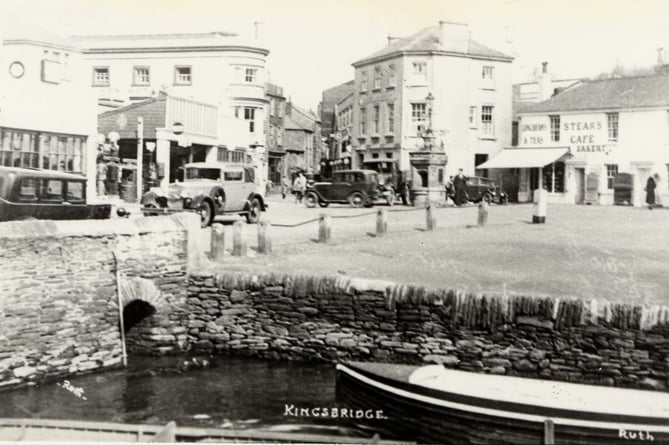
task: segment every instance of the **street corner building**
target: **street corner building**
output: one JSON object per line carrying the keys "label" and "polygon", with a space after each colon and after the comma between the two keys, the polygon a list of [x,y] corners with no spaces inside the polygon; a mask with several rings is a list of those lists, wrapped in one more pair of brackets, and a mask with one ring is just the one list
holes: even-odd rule
{"label": "street corner building", "polygon": [[549,202],[562,203],[644,206],[646,197],[645,187],[650,176],[656,181],[656,203],[669,202],[669,75],[659,72],[654,75],[575,82],[546,100],[524,108],[518,115],[518,145],[506,148],[496,156],[478,167],[514,173],[518,182],[518,202],[532,202],[537,189],[547,190]]}

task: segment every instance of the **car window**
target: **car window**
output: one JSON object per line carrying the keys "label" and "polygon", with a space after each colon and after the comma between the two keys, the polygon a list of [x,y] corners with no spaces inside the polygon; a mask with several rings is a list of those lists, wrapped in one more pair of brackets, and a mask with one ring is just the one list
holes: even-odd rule
{"label": "car window", "polygon": [[245,176],[245,182],[250,183],[256,182],[255,181],[255,172],[253,168],[245,168],[246,175]]}
{"label": "car window", "polygon": [[224,171],[224,180],[227,181],[242,181],[243,177],[243,171],[241,170],[234,170],[230,171]]}
{"label": "car window", "polygon": [[343,180],[343,175],[339,173],[335,173],[334,175],[333,173],[333,181],[340,182],[344,181]]}
{"label": "car window", "polygon": [[54,179],[43,179],[41,182],[40,197],[39,195],[41,201],[62,201],[63,195],[64,184],[62,180]]}
{"label": "car window", "polygon": [[207,179],[219,181],[220,179],[220,169],[216,168],[202,168],[190,167],[186,169],[186,179],[188,180]]}
{"label": "car window", "polygon": [[66,200],[69,202],[81,202],[85,201],[84,190],[85,190],[84,186],[84,182],[78,181],[67,181],[67,189]]}
{"label": "car window", "polygon": [[375,173],[373,173],[369,175],[369,177],[370,183],[374,184],[378,184],[379,183],[378,179],[378,175]]}
{"label": "car window", "polygon": [[357,182],[364,182],[364,175],[361,173],[355,173],[354,176],[354,181]]}
{"label": "car window", "polygon": [[37,201],[37,194],[38,180],[35,178],[22,178],[20,182],[19,193],[18,197],[20,201]]}

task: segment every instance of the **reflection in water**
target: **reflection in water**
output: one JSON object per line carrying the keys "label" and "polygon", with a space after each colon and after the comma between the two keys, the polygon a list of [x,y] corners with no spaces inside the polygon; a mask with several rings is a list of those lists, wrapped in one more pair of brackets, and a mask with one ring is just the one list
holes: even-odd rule
{"label": "reflection in water", "polygon": [[211,359],[213,367],[183,371],[185,357],[130,357],[128,368],[68,378],[72,385],[83,389],[86,401],[57,385],[62,380],[33,387],[3,392],[0,407],[0,417],[28,417],[161,424],[174,420],[180,425],[217,426],[235,424],[239,426],[263,426],[290,423],[314,423],[336,425],[335,421],[284,416],[285,404],[307,407],[332,407],[335,403],[335,374],[333,364],[275,361],[247,358],[218,356]]}

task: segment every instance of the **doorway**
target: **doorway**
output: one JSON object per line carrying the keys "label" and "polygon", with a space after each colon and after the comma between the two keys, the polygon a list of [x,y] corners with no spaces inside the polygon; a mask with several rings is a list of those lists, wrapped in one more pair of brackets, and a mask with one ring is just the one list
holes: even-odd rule
{"label": "doorway", "polygon": [[574,168],[575,182],[575,204],[583,204],[585,200],[585,168]]}

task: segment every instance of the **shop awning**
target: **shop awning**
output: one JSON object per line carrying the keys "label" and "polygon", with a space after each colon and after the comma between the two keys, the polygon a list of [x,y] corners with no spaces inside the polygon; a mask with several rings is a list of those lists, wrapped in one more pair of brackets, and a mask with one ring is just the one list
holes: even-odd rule
{"label": "shop awning", "polygon": [[567,154],[570,148],[564,147],[560,148],[507,148],[503,150],[493,158],[477,166],[476,169],[491,169],[514,168],[532,168],[543,167],[556,161]]}

